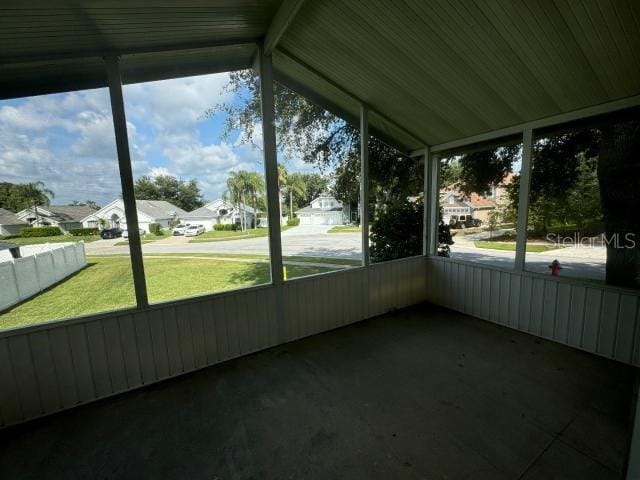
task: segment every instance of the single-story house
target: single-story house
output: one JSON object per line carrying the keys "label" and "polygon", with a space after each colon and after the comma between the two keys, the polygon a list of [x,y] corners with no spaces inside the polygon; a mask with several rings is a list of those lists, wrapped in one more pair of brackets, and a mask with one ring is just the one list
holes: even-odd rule
{"label": "single-story house", "polygon": [[357,221],[357,205],[355,208],[351,205],[344,204],[329,194],[321,194],[311,202],[311,204],[294,212],[299,219],[301,225],[339,225]]}
{"label": "single-story house", "polygon": [[254,228],[256,216],[259,212],[247,205],[241,204],[239,208],[231,202],[221,199],[217,199],[197,209],[182,216],[181,218],[183,222],[188,223],[201,224],[208,230],[212,230],[216,224],[240,224],[243,217],[248,228]]}
{"label": "single-story house", "polygon": [[[188,213],[167,201],[159,200],[136,200],[137,214],[139,227],[148,233],[150,224],[157,223],[164,229],[170,228],[170,224],[175,221],[179,221]],[[82,223],[85,228],[119,228],[126,229],[127,225],[124,207],[124,203],[122,199],[116,199],[99,210],[93,212],[82,219]]]}
{"label": "single-story house", "polygon": [[4,208],[0,208],[0,236],[15,235],[20,234],[20,230],[21,228],[29,226],[28,223],[22,220],[18,219],[14,213]]}
{"label": "single-story house", "polygon": [[82,219],[96,211],[92,208],[87,206],[64,206],[49,205],[45,206],[39,206],[29,207],[17,213],[16,217],[21,220],[26,222],[31,226],[57,226],[64,232],[68,232],[70,229],[82,227]]}

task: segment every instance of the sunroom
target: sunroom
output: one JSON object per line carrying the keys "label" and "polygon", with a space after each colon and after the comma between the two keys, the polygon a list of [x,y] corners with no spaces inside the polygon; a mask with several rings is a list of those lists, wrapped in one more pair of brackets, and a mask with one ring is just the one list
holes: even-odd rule
{"label": "sunroom", "polygon": [[[127,232],[106,223],[65,232],[34,226],[0,238],[17,253],[0,257],[0,478],[640,478],[640,319],[640,189],[640,4],[628,0],[452,1],[168,0],[159,2],[55,1],[0,6],[0,208],[10,216],[27,207],[82,206],[95,210],[122,198]],[[214,201],[226,202],[240,213],[261,212],[257,220],[223,225],[186,225],[179,215],[139,230],[138,201],[163,201],[172,212],[195,212]],[[323,193],[352,208],[343,225],[313,225],[295,215]],[[461,219],[453,207],[481,212]]]}

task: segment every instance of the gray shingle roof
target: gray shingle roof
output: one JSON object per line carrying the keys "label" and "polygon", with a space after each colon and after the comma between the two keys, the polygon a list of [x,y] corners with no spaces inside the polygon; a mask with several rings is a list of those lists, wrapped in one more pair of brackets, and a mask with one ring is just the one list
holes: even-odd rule
{"label": "gray shingle roof", "polygon": [[6,215],[3,215],[1,211],[0,214],[0,225],[27,225],[27,222],[25,222],[19,219],[14,215],[10,214]]}
{"label": "gray shingle roof", "polygon": [[51,205],[39,207],[52,213],[52,218],[54,218],[58,221],[67,222],[78,222],[97,210],[87,206],[60,206]]}
{"label": "gray shingle roof", "polygon": [[0,208],[0,216],[12,215],[16,212],[13,212],[3,208]]}
{"label": "gray shingle roof", "polygon": [[137,210],[155,219],[163,219],[183,216],[187,215],[187,212],[167,201],[159,200],[136,200]]}

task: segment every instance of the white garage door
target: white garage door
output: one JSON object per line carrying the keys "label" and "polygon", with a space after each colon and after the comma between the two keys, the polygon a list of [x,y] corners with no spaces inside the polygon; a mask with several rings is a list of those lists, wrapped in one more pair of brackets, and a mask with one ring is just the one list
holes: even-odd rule
{"label": "white garage door", "polygon": [[322,215],[314,215],[312,218],[312,225],[337,225],[342,223],[342,216],[340,212],[328,214]]}
{"label": "white garage door", "polygon": [[304,215],[306,216],[300,216],[300,224],[303,225],[311,225],[312,223],[312,219],[313,217],[308,216]]}

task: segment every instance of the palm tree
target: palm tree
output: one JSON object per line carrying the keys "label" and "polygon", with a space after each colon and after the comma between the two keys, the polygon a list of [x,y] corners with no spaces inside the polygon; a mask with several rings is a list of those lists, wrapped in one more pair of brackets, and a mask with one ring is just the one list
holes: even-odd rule
{"label": "palm tree", "polygon": [[254,209],[254,226],[257,218],[258,202],[258,198],[263,196],[265,192],[265,184],[263,176],[257,172],[248,172],[248,191],[251,197],[252,201],[252,206]]}
{"label": "palm tree", "polygon": [[280,212],[279,217],[281,220],[284,209],[284,196],[286,195],[288,172],[284,164],[277,164],[278,174],[278,185],[280,194],[279,196]]}
{"label": "palm tree", "polygon": [[295,194],[300,196],[304,195],[306,189],[306,185],[304,179],[302,175],[298,173],[293,173],[288,175],[286,189],[288,193],[289,197],[289,202],[290,206],[289,215],[290,219],[293,219],[293,195]]}
{"label": "palm tree", "polygon": [[49,205],[51,199],[55,197],[54,192],[46,187],[44,182],[40,181],[31,182],[24,185],[24,191],[23,195],[28,204],[33,207],[36,225],[39,226],[39,222],[37,208],[38,204]]}

